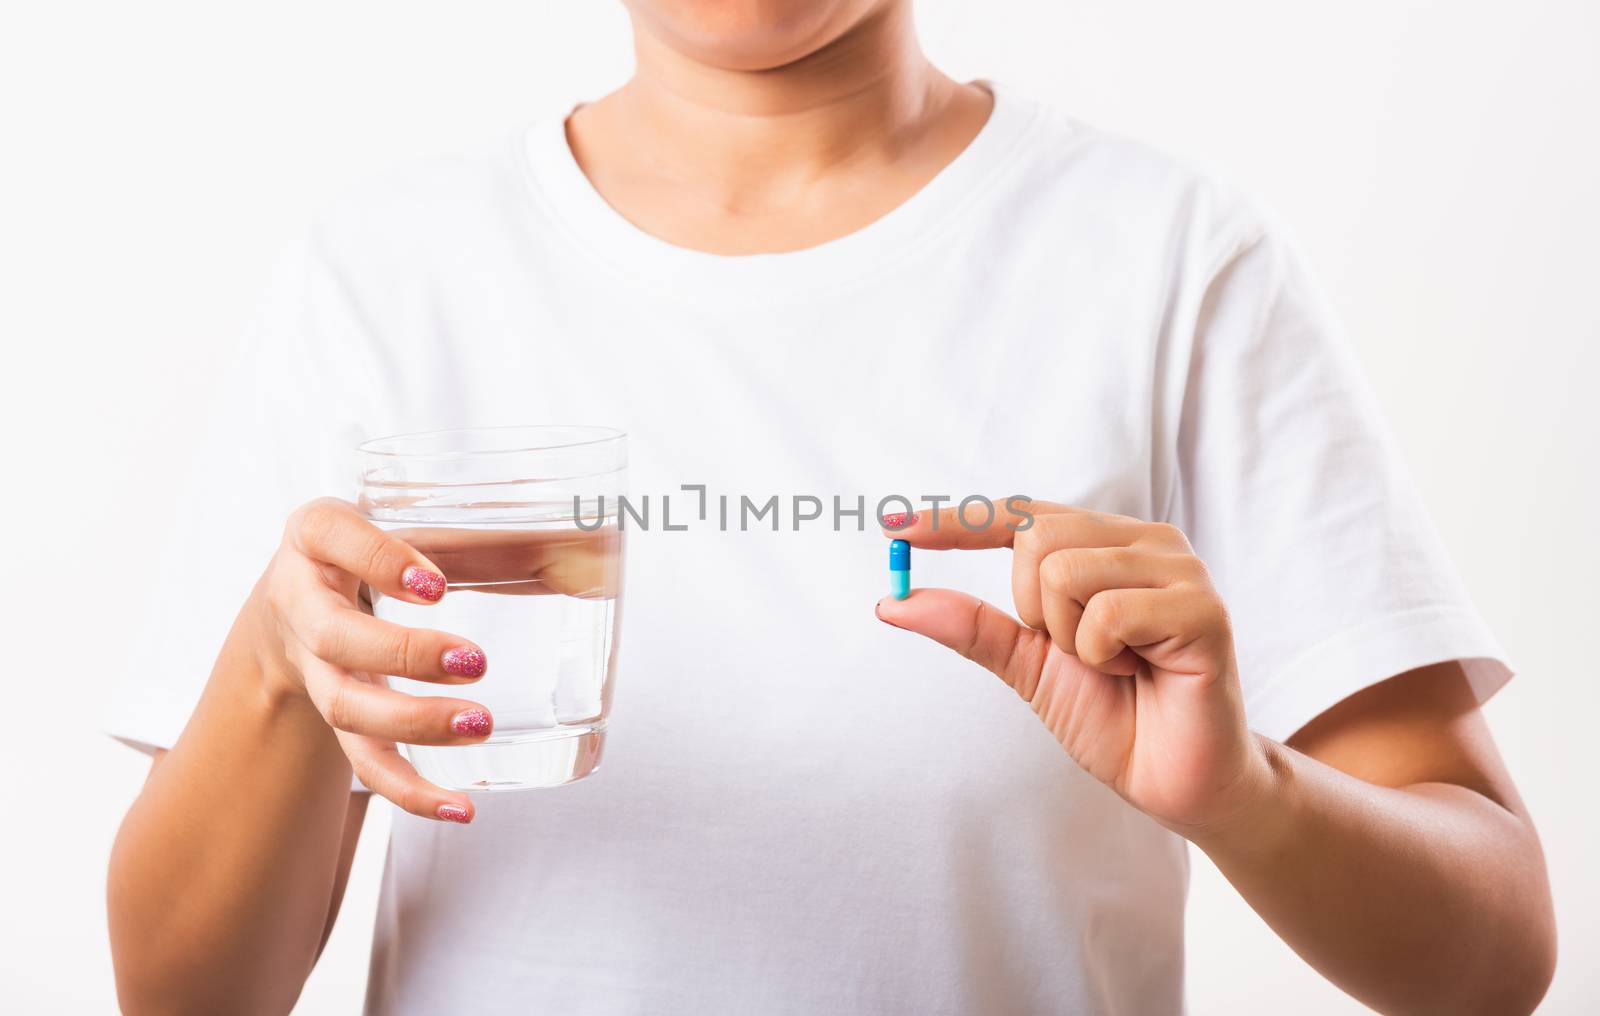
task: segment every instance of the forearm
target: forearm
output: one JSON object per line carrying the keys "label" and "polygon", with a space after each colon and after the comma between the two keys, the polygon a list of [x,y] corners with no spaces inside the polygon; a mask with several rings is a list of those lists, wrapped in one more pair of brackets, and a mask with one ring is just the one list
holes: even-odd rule
{"label": "forearm", "polygon": [[1265,759],[1261,788],[1245,811],[1224,826],[1192,837],[1251,905],[1297,953],[1345,990],[1383,1012],[1506,1013],[1531,1011],[1543,993],[1554,958],[1554,932],[1542,857],[1534,831],[1525,818],[1466,787],[1434,782],[1393,789],[1367,783],[1281,745],[1261,739]]}
{"label": "forearm", "polygon": [[320,948],[338,875],[350,794],[350,769],[334,735],[305,697],[276,691],[255,651],[259,613],[247,607],[234,626],[195,712],[177,743],[155,768],[124,821],[112,853],[108,886],[110,930],[120,996],[125,1012],[286,1012],[292,1006]]}

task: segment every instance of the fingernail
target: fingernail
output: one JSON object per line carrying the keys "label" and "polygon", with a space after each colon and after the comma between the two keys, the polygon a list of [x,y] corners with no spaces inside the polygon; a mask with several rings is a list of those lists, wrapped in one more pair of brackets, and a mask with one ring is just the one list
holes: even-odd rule
{"label": "fingernail", "polygon": [[484,711],[480,709],[468,709],[457,714],[451,721],[450,728],[453,733],[462,736],[486,736],[492,731],[493,725],[491,717]]}
{"label": "fingernail", "polygon": [[402,574],[403,585],[420,598],[432,602],[440,600],[446,591],[446,580],[439,573],[411,565]]}
{"label": "fingernail", "polygon": [[462,824],[468,824],[471,820],[471,815],[467,808],[452,804],[442,804],[436,810],[436,814],[441,820]]}
{"label": "fingernail", "polygon": [[486,657],[482,650],[472,647],[458,647],[446,651],[442,656],[443,670],[452,675],[473,678],[481,677],[486,670]]}
{"label": "fingernail", "polygon": [[920,513],[907,514],[902,512],[884,515],[881,520],[884,528],[895,530],[906,528],[916,523],[920,517]]}

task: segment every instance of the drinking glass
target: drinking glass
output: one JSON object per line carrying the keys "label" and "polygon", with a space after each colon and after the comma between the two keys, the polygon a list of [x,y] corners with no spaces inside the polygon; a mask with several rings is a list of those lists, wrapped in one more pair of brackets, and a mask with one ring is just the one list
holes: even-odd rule
{"label": "drinking glass", "polygon": [[[483,743],[464,746],[402,746],[420,775],[445,788],[473,791],[552,787],[584,778],[597,770],[603,752],[617,645],[623,543],[617,520],[619,497],[625,493],[626,436],[616,429],[582,426],[526,426],[442,431],[374,439],[359,446],[359,508],[370,521],[416,548],[444,573],[448,591],[436,605],[416,605],[372,592],[374,615],[399,625],[442,630],[470,639],[484,650],[489,666],[483,678],[462,690],[492,713],[494,733]],[[391,687],[418,695],[448,694],[451,687],[390,676]]]}

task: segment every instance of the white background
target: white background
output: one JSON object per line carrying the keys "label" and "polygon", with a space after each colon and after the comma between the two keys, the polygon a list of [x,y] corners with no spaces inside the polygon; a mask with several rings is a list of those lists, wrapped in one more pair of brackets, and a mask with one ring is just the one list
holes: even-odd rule
{"label": "white background", "polygon": [[[102,905],[104,863],[119,815],[141,782],[144,760],[94,732],[99,687],[120,665],[167,492],[198,433],[207,385],[253,302],[265,269],[327,198],[393,162],[464,148],[563,102],[597,95],[624,78],[632,60],[621,6],[601,0],[292,0],[250,5],[180,0],[49,0],[0,13],[0,339],[4,344],[4,547],[0,597],[9,655],[0,864],[0,1009],[103,1013],[115,1006]],[[1600,372],[1600,6],[1589,0],[1357,0],[1329,5],[1257,0],[925,0],[921,16],[926,46],[955,75],[997,77],[1093,121],[1176,151],[1258,192],[1298,237],[1348,325],[1436,519],[1481,607],[1521,671],[1487,712],[1544,835],[1557,895],[1563,961],[1543,1012],[1580,1013],[1600,1007],[1600,835],[1594,762],[1600,557],[1595,474]],[[1297,961],[1197,855],[1190,915],[1190,1001],[1197,1014],[1361,1011]],[[388,815],[370,819],[342,919],[298,1011],[357,1012]]]}

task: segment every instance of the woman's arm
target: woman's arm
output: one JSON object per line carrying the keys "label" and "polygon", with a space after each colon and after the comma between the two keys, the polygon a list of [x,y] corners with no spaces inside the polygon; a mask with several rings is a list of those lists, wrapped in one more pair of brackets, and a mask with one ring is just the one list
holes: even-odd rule
{"label": "woman's arm", "polygon": [[1387,1012],[1512,1013],[1531,1011],[1549,985],[1555,950],[1549,891],[1537,837],[1498,758],[1459,665],[1444,665],[1397,677],[1352,697],[1309,724],[1285,747],[1248,730],[1227,611],[1184,536],[1171,526],[1033,501],[1026,530],[1023,513],[1009,512],[984,530],[966,530],[954,510],[913,519],[897,536],[934,549],[1013,548],[1013,596],[1022,623],[990,605],[953,590],[918,589],[907,600],[880,600],[879,618],[938,641],[996,673],[1022,697],[1075,761],[1135,806],[1204,849],[1258,912],[1311,964],[1351,994]]}
{"label": "woman's arm", "polygon": [[120,1000],[125,1013],[283,1013],[290,1010],[317,956],[335,910],[334,893],[347,875],[346,818],[357,805],[352,802],[350,767],[333,732],[305,696],[273,691],[249,646],[260,643],[249,608],[238,619],[191,720],[173,749],[158,760],[124,821],[112,853],[108,886],[110,927]]}
{"label": "woman's arm", "polygon": [[1254,908],[1302,957],[1346,991],[1379,1011],[1501,1014],[1532,1012],[1551,981],[1556,954],[1554,916],[1538,837],[1501,761],[1460,665],[1446,664],[1405,674],[1358,693],[1316,719],[1284,745],[1260,739],[1267,777],[1253,803],[1225,826],[1192,837]]}
{"label": "woman's arm", "polygon": [[389,689],[369,675],[395,674],[450,685],[478,679],[487,665],[481,649],[453,635],[384,623],[361,609],[360,585],[420,605],[445,596],[444,576],[416,549],[376,529],[345,503],[325,499],[300,509],[287,525],[283,543],[228,634],[201,700],[177,743],[157,762],[126,817],[113,848],[107,887],[111,942],[121,1004],[126,1013],[281,1013],[290,1010],[321,949],[338,904],[366,805],[366,795],[351,795],[351,775],[413,814],[454,822],[470,822],[474,812],[468,795],[440,789],[421,779],[400,757],[394,744],[470,744],[487,737],[483,707],[458,698],[409,696]]}

